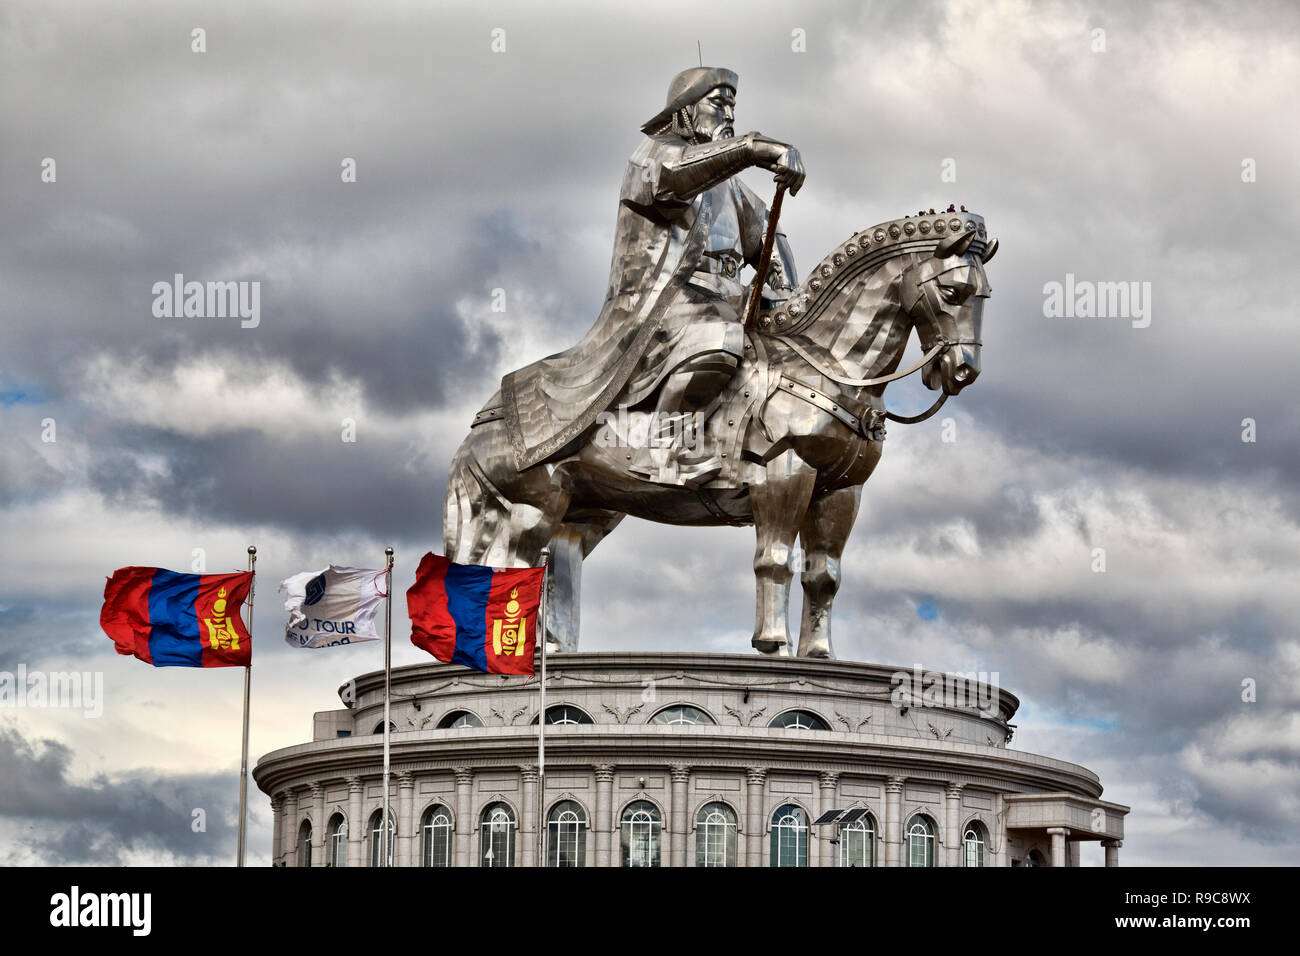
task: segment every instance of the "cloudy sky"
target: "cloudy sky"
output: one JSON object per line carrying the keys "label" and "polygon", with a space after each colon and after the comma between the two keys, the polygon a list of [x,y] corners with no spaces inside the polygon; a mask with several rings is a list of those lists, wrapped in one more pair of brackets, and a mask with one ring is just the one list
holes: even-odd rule
{"label": "cloudy sky", "polygon": [[[1300,76],[1300,15],[1292,5],[965,2],[560,4],[274,3],[90,5],[11,0],[0,8],[0,592],[0,668],[103,672],[104,714],[0,707],[0,863],[229,863],[233,853],[242,673],[152,668],[116,655],[97,623],[105,575],[128,563],[188,570],[200,548],[210,570],[242,569],[248,544],[259,547],[252,755],[308,739],[312,711],[338,707],[337,685],[383,663],[377,644],[305,654],[279,642],[278,580],[328,563],[379,564],[393,545],[400,594],[424,551],[439,548],[446,464],[501,373],[575,342],[596,316],[605,290],[620,177],[672,74],[703,59],[739,72],[737,132],[756,129],[800,147],[809,177],[781,219],[803,269],[859,228],[951,201],[982,213],[998,238],[980,381],[945,409],[957,440],[943,442],[941,422],[893,427],[848,550],[834,628],[841,658],[995,673],[1022,701],[1014,747],[1079,762],[1101,774],[1108,798],[1131,806],[1124,864],[1293,863],[1300,859],[1299,418],[1289,385],[1295,336],[1292,290],[1300,198],[1293,94]],[[752,530],[680,530],[629,520],[590,559],[584,584],[584,648],[750,651]],[[152,285],[179,272],[189,279],[261,281],[261,323],[154,317]],[[1077,280],[1151,283],[1151,319],[1046,317],[1044,285]],[[269,862],[270,807],[252,787],[250,860]],[[928,398],[911,382],[890,389],[891,405],[918,411]],[[405,639],[399,599],[395,664],[424,659]],[[357,183],[340,181],[344,159],[356,160]],[[193,29],[206,30],[206,53],[191,51]],[[207,832],[191,832],[194,809],[206,810]],[[356,443],[341,441],[342,420],[356,421]],[[492,312],[492,290],[505,289],[507,311]],[[770,175],[744,177],[770,196]]]}

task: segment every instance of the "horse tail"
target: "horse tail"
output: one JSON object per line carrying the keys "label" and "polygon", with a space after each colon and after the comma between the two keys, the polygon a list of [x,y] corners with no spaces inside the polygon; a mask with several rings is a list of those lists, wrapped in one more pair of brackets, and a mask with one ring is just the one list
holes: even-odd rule
{"label": "horse tail", "polygon": [[488,478],[473,453],[468,437],[454,456],[449,472],[444,508],[444,554],[456,563],[485,564],[489,553],[499,538],[509,516],[509,506]]}

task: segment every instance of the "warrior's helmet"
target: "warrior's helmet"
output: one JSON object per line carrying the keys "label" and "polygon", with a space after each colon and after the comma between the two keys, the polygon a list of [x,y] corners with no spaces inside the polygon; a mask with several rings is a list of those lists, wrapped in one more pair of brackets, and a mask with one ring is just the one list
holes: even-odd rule
{"label": "warrior's helmet", "polygon": [[738,75],[731,70],[717,67],[698,67],[686,70],[676,75],[670,83],[664,109],[641,126],[642,132],[652,136],[673,128],[687,137],[694,138],[687,109],[718,86],[727,86],[735,93],[738,85]]}

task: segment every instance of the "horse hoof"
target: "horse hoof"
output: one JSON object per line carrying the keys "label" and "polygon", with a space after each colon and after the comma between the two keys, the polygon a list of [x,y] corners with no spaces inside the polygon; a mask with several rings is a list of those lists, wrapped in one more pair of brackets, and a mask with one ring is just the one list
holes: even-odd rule
{"label": "horse hoof", "polygon": [[787,642],[781,640],[765,639],[755,637],[752,641],[752,646],[761,654],[769,656],[789,656],[789,651]]}

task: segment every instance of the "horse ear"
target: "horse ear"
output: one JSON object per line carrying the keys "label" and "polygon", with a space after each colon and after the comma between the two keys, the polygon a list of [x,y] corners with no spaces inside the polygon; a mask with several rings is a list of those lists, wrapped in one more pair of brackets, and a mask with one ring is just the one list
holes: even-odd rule
{"label": "horse ear", "polygon": [[968,230],[948,236],[939,243],[934,253],[934,257],[941,260],[954,256],[965,255],[975,237],[975,230]]}
{"label": "horse ear", "polygon": [[993,238],[989,241],[982,258],[984,263],[990,262],[998,250],[999,246],[999,242],[997,238]]}

